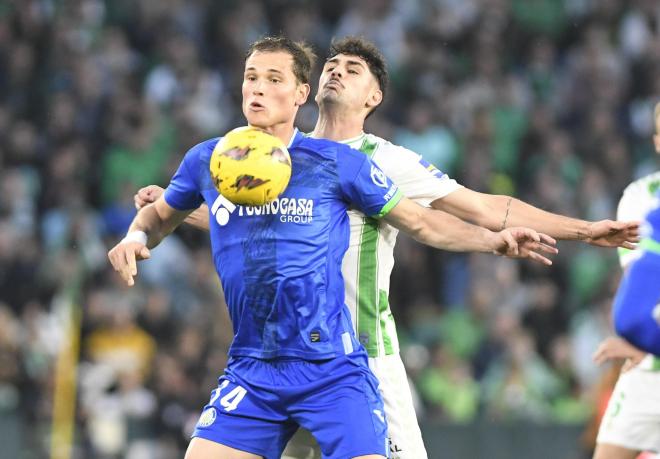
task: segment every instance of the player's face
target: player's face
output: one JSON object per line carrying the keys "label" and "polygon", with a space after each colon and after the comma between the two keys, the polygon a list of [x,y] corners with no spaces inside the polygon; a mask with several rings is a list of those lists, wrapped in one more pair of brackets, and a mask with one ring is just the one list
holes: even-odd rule
{"label": "player's face", "polygon": [[318,91],[315,99],[319,106],[326,104],[337,104],[349,109],[364,111],[368,113],[382,101],[382,95],[375,77],[371,72],[365,60],[357,56],[339,54],[326,61],[320,78]]}
{"label": "player's face", "polygon": [[246,61],[242,87],[243,105],[243,112],[250,125],[266,129],[285,124],[293,124],[299,106],[305,103],[309,92],[309,85],[298,82],[293,70],[293,58],[289,53],[281,51],[273,52],[266,52],[256,51],[250,55]]}

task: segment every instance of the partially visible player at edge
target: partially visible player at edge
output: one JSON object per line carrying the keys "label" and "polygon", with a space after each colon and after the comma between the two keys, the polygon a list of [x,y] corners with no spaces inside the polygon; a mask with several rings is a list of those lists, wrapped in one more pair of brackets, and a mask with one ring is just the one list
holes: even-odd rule
{"label": "partially visible player at edge", "polygon": [[[617,332],[625,338],[612,337],[602,342],[594,356],[597,364],[612,359],[627,358],[600,425],[594,459],[634,459],[643,451],[660,452],[660,356],[660,316],[653,317],[653,311],[660,302],[660,211],[657,207],[660,188],[660,171],[636,180],[625,189],[618,207],[618,217],[628,219],[644,219],[648,214],[643,237],[638,250],[619,249],[620,263],[625,272],[613,308]],[[656,152],[660,154],[660,102],[654,108],[655,133],[653,139]],[[656,356],[647,354],[632,344],[654,352]]]}
{"label": "partially visible player at edge", "polygon": [[298,108],[307,101],[313,53],[304,46],[282,37],[262,39],[252,45],[246,57],[242,90],[244,115],[250,125],[267,130],[288,145],[292,162],[292,177],[283,196],[298,203],[309,218],[300,225],[267,213],[253,214],[232,206],[214,187],[209,170],[209,158],[219,138],[207,140],[189,150],[161,198],[138,212],[126,237],[108,253],[111,263],[130,287],[137,273],[137,260],[149,257],[148,247],[154,247],[203,202],[217,213],[219,205],[226,206],[230,218],[215,219],[210,223],[212,255],[222,283],[234,331],[227,367],[197,424],[185,458],[190,459],[278,459],[291,436],[301,425],[314,434],[325,457],[372,459],[388,457],[387,426],[377,381],[368,365],[367,353],[354,335],[350,314],[345,304],[340,264],[349,242],[348,206],[360,209],[365,215],[384,220],[434,247],[488,252],[552,263],[539,252],[556,253],[553,239],[526,228],[511,228],[495,233],[466,223],[448,214],[429,211],[403,196],[396,185],[365,155],[333,141],[305,137],[293,127]]}
{"label": "partially visible player at edge", "polygon": [[[423,205],[448,212],[492,230],[499,230],[510,226],[525,225],[561,239],[580,240],[602,247],[631,247],[637,240],[637,224],[610,221],[588,222],[548,213],[509,196],[499,196],[479,193],[463,187],[424,160],[417,154],[364,131],[364,121],[382,102],[387,88],[388,74],[383,56],[373,44],[361,38],[349,37],[333,42],[322,72],[315,100],[319,106],[319,118],[311,136],[340,141],[365,153],[397,184],[404,195]],[[393,459],[422,459],[427,457],[414,409],[406,372],[400,357],[395,324],[388,302],[389,280],[394,261],[393,250],[398,230],[385,222],[373,219],[353,209],[349,213],[351,229],[350,245],[343,262],[346,296],[357,335],[368,351],[370,367],[379,379],[388,421]],[[138,208],[154,200],[162,191],[158,186],[142,188],[134,198]],[[188,222],[202,229],[208,228],[208,209],[201,209],[192,214]]]}

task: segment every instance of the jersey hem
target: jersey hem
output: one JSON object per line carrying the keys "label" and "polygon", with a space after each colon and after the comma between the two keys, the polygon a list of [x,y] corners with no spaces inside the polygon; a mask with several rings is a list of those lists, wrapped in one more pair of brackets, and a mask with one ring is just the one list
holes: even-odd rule
{"label": "jersey hem", "polygon": [[291,358],[309,361],[313,361],[333,359],[345,355],[351,355],[336,351],[323,353],[315,353],[313,354],[291,350],[275,352],[265,352],[248,348],[236,348],[230,350],[228,354],[229,357],[247,357],[262,360],[290,359]]}

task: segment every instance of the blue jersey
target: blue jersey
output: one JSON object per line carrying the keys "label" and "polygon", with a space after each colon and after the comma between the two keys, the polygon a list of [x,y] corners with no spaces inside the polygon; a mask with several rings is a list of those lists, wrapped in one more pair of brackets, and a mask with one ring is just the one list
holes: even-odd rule
{"label": "blue jersey", "polygon": [[641,257],[633,262],[623,279],[616,296],[613,308],[614,323],[617,333],[639,348],[660,357],[660,206],[656,206],[646,217],[642,227],[642,238],[639,249],[643,251]]}
{"label": "blue jersey", "polygon": [[266,359],[282,357],[294,357],[312,360],[326,359],[349,353],[359,346],[355,339],[349,313],[344,303],[344,284],[340,266],[349,241],[348,207],[354,207],[370,216],[383,216],[400,200],[401,194],[395,186],[366,155],[336,142],[305,137],[296,130],[289,147],[292,163],[292,174],[288,187],[282,195],[272,203],[257,207],[234,205],[217,192],[210,177],[209,160],[218,138],[209,140],[194,147],[188,152],[164,194],[167,204],[179,210],[194,209],[205,201],[210,211],[210,234],[214,264],[221,280],[234,331],[234,338],[228,354]]}

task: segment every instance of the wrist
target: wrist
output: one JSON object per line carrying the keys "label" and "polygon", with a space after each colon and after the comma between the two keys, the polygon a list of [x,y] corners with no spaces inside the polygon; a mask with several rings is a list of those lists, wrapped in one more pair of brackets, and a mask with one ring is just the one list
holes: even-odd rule
{"label": "wrist", "polygon": [[487,244],[484,252],[488,252],[498,254],[501,242],[501,236],[500,232],[496,232],[488,230],[484,230],[486,231],[485,238]]}
{"label": "wrist", "polygon": [[148,238],[147,234],[143,231],[137,230],[129,231],[126,235],[119,243],[137,242],[143,245],[147,245]]}
{"label": "wrist", "polygon": [[592,223],[590,222],[584,222],[584,223],[577,231],[577,240],[587,240],[592,238]]}

